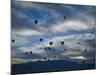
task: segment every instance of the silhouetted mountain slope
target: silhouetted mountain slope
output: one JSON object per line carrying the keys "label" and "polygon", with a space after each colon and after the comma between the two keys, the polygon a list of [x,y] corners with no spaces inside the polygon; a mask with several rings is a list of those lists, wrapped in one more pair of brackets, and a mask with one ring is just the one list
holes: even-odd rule
{"label": "silhouetted mountain slope", "polygon": [[27,63],[19,64],[13,64],[12,67],[12,74],[17,74],[32,73],[36,73],[39,72],[37,73],[44,72],[48,72],[61,71],[65,71],[78,70],[93,69],[95,69],[95,64],[85,64],[87,63],[80,64],[73,62],[62,60],[54,60],[52,61],[44,61],[46,62],[40,61]]}

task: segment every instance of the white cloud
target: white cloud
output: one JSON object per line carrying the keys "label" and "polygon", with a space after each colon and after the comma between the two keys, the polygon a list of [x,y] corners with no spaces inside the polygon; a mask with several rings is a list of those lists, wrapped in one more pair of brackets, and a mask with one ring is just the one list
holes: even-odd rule
{"label": "white cloud", "polygon": [[21,47],[18,49],[24,52],[32,51],[32,53],[37,54],[41,54],[39,55],[46,54],[46,52],[42,49],[40,49],[33,47]]}
{"label": "white cloud", "polygon": [[88,59],[83,56],[78,56],[76,57],[68,57],[71,59],[76,59],[84,60]]}
{"label": "white cloud", "polygon": [[79,20],[69,20],[64,22],[63,22],[56,24],[58,25],[53,25],[50,29],[51,31],[55,33],[59,32],[63,32],[75,30],[75,31],[84,30],[90,29],[94,26],[87,23],[83,22]]}
{"label": "white cloud", "polygon": [[23,29],[21,30],[12,30],[12,33],[16,35],[25,36],[29,36],[36,35],[40,35],[42,33],[36,30],[28,29]]}

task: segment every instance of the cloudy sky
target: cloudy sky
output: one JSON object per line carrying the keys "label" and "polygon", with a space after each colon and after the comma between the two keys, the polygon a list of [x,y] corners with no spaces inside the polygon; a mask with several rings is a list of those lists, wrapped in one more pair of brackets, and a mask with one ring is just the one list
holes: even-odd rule
{"label": "cloudy sky", "polygon": [[[39,60],[44,61],[44,59],[45,57],[51,60],[65,60],[78,62],[82,60],[86,60],[89,64],[90,63],[94,62],[95,56],[95,43],[96,37],[95,39],[96,29],[95,30],[96,25],[95,21],[96,17],[95,6],[88,6],[65,4],[55,4],[45,3],[27,2],[23,2],[13,1],[11,7],[12,7],[11,12],[12,25],[11,26],[12,30],[11,31],[11,39],[16,41],[11,43],[11,47],[12,63],[13,64],[19,63],[34,62]],[[51,47],[49,43],[51,41],[53,41],[53,43]],[[62,41],[64,41],[64,45],[61,44]],[[41,37],[44,40],[40,41]],[[32,53],[29,52],[33,51],[32,52]],[[37,20],[37,24],[36,22]]]}

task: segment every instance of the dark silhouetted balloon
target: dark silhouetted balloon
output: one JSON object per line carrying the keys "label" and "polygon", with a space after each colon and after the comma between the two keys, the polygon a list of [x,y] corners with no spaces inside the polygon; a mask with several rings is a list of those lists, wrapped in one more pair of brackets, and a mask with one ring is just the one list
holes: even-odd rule
{"label": "dark silhouetted balloon", "polygon": [[13,44],[15,41],[16,40],[12,40]]}
{"label": "dark silhouetted balloon", "polygon": [[30,54],[32,54],[32,51],[30,51]]}
{"label": "dark silhouetted balloon", "polygon": [[47,50],[47,47],[45,47],[44,50]]}
{"label": "dark silhouetted balloon", "polygon": [[93,31],[90,33],[93,34]]}
{"label": "dark silhouetted balloon", "polygon": [[25,52],[25,54],[28,54],[28,52]]}
{"label": "dark silhouetted balloon", "polygon": [[82,60],[83,65],[85,62],[85,60]]}
{"label": "dark silhouetted balloon", "polygon": [[95,30],[95,27],[93,27],[93,30]]}
{"label": "dark silhouetted balloon", "polygon": [[52,47],[53,43],[51,40],[49,43]]}
{"label": "dark silhouetted balloon", "polygon": [[81,42],[76,43],[79,45],[80,43]]}
{"label": "dark silhouetted balloon", "polygon": [[40,38],[40,41],[43,41],[43,38]]}
{"label": "dark silhouetted balloon", "polygon": [[83,50],[86,52],[87,52],[87,49]]}
{"label": "dark silhouetted balloon", "polygon": [[53,56],[53,58],[56,58],[56,56]]}
{"label": "dark silhouetted balloon", "polygon": [[51,47],[48,47],[48,50],[51,50]]}
{"label": "dark silhouetted balloon", "polygon": [[67,49],[64,49],[65,52]]}
{"label": "dark silhouetted balloon", "polygon": [[63,16],[64,19],[66,19],[66,16]]}
{"label": "dark silhouetted balloon", "polygon": [[61,44],[64,45],[64,41],[62,41]]}
{"label": "dark silhouetted balloon", "polygon": [[34,20],[34,23],[37,24],[38,22],[38,20]]}
{"label": "dark silhouetted balloon", "polygon": [[48,58],[44,57],[44,61],[45,60]]}

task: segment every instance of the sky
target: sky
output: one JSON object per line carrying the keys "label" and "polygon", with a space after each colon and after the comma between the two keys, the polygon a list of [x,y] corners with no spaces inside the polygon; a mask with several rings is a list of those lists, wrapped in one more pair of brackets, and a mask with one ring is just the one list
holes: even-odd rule
{"label": "sky", "polygon": [[[76,5],[68,4],[64,4],[46,3],[32,2],[16,1],[12,1],[11,8],[11,40],[16,40],[13,42],[11,42],[11,50],[12,64],[25,63],[30,62],[34,62],[39,60],[42,61],[47,61],[43,59],[45,58],[45,57],[50,60],[64,60],[77,62],[77,63],[83,60],[87,61],[87,63],[93,63],[95,58],[96,48],[96,20],[95,22],[96,16],[96,7],[94,6]],[[49,43],[51,41],[53,41],[52,47]],[[61,44],[62,41],[64,41],[64,45]],[[44,40],[40,41],[41,37]],[[35,21],[38,21],[36,24]],[[33,51],[32,52],[32,53],[29,52]],[[50,48],[52,49],[47,49]],[[53,57],[55,56],[56,58]]]}

